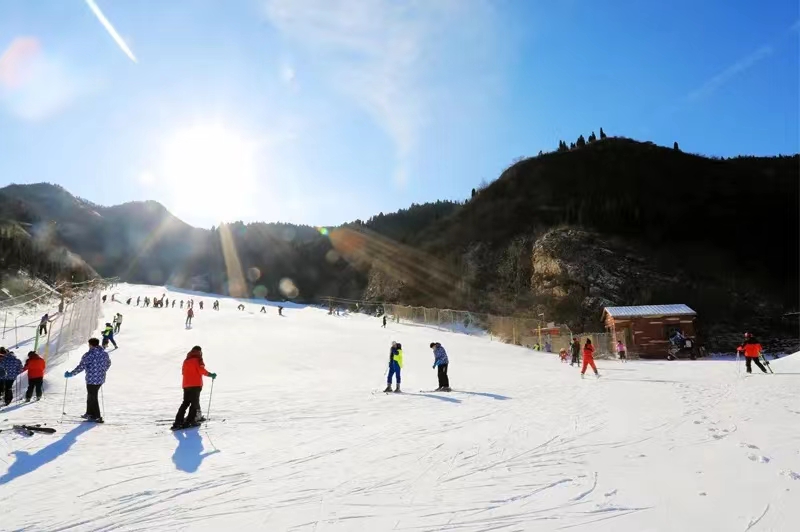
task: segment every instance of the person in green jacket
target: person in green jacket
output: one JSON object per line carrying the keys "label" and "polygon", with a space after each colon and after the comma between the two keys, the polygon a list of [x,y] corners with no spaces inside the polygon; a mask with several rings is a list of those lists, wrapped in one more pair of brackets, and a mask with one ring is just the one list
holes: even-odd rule
{"label": "person in green jacket", "polygon": [[387,386],[384,392],[392,392],[392,377],[396,374],[396,387],[394,390],[395,393],[401,393],[401,370],[403,363],[402,345],[393,341],[390,349],[389,366],[389,370],[387,378]]}

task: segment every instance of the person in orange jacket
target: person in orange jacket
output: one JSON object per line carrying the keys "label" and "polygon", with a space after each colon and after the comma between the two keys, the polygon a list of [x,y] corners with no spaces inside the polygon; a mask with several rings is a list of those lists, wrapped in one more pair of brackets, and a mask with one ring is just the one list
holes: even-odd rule
{"label": "person in orange jacket", "polygon": [[593,354],[595,350],[592,344],[591,339],[587,338],[583,350],[583,362],[581,372],[581,376],[583,379],[587,366],[591,366],[596,376],[599,377],[599,374],[594,362],[593,358]]}
{"label": "person in orange jacket", "polygon": [[746,333],[743,347],[746,364],[746,369],[747,373],[752,373],[751,362],[753,362],[760,368],[763,373],[767,373],[767,371],[759,359],[762,349],[762,347],[758,341],[750,333]]}
{"label": "person in orange jacket", "polygon": [[[196,420],[196,414],[200,407],[199,402],[203,384],[202,376],[207,376],[214,380],[217,375],[206,370],[203,360],[202,354],[202,350],[200,346],[194,346],[187,356],[183,363],[182,370],[183,401],[176,415],[172,430],[177,430],[199,425]],[[184,418],[187,409],[188,407],[188,417]]]}
{"label": "person in orange jacket", "polygon": [[30,402],[35,391],[37,400],[41,399],[43,393],[42,391],[43,379],[46,365],[45,360],[40,357],[35,351],[30,351],[21,372],[28,372],[28,387],[26,393],[26,402]]}

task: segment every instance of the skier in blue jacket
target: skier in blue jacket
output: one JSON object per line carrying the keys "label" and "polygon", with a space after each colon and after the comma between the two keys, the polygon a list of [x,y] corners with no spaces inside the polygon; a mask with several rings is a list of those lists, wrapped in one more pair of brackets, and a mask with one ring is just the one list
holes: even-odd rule
{"label": "skier in blue jacket", "polygon": [[89,351],[83,355],[79,364],[74,370],[65,372],[65,378],[70,378],[84,371],[86,372],[85,379],[87,391],[87,405],[86,412],[82,417],[85,419],[99,423],[103,423],[98,400],[98,393],[106,378],[106,374],[111,365],[109,354],[100,346],[100,341],[96,338],[89,339]]}
{"label": "skier in blue jacket", "polygon": [[434,342],[429,345],[432,350],[435,358],[433,366],[437,371],[439,386],[436,391],[451,391],[448,374],[449,359],[445,350],[439,342]]}
{"label": "skier in blue jacket", "polygon": [[9,405],[13,398],[13,385],[15,380],[22,370],[22,362],[10,351],[8,351],[4,348],[0,348],[0,391],[4,405]]}

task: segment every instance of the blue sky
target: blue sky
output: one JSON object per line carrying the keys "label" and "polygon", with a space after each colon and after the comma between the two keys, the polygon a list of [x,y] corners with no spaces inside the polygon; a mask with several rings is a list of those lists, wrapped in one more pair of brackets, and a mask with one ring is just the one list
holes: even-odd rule
{"label": "blue sky", "polygon": [[0,8],[0,184],[52,181],[91,201],[105,205],[154,198],[191,224],[203,226],[240,219],[331,225],[438,199],[464,199],[482,180],[491,181],[516,158],[554,149],[560,139],[571,141],[594,130],[670,145],[677,140],[685,151],[714,155],[797,153],[800,140],[800,8],[795,0],[732,3],[721,0],[579,2],[575,0],[148,0],[93,0],[122,39],[117,43],[86,0],[2,0]]}

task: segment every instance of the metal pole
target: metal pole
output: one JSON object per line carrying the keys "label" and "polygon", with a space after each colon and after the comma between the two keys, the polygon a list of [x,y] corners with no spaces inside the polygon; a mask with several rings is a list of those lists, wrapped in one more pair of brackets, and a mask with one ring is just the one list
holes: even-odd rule
{"label": "metal pole", "polygon": [[6,312],[4,318],[4,322],[2,336],[3,340],[5,338],[6,326],[6,324],[8,316],[8,312]]}
{"label": "metal pole", "polygon": [[15,349],[19,347],[18,338],[17,318],[15,315]]}
{"label": "metal pole", "polygon": [[66,414],[65,409],[66,404],[67,392],[68,378],[65,377],[65,385],[63,402],[62,407],[62,413],[61,418],[59,422],[63,421],[63,416]]}

